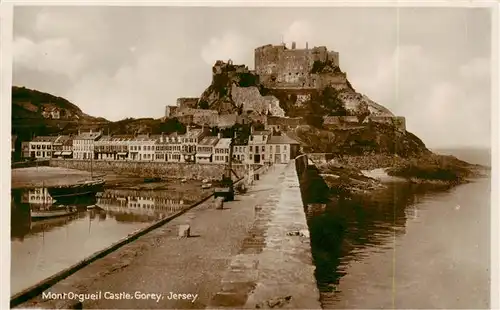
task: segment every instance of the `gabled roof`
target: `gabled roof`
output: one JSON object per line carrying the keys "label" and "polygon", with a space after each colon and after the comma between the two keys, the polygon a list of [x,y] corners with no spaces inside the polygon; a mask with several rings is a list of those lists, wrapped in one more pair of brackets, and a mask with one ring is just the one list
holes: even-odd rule
{"label": "gabled roof", "polygon": [[37,136],[31,141],[34,142],[54,142],[57,138],[57,136]]}
{"label": "gabled roof", "polygon": [[260,132],[255,132],[251,135],[249,139],[248,144],[262,144],[267,142],[268,138],[268,136],[272,133],[265,131],[258,131]]}
{"label": "gabled roof", "polygon": [[91,132],[93,133],[87,132],[83,132],[85,133],[81,133],[74,138],[76,140],[95,140],[101,136],[101,133],[99,132]]}
{"label": "gabled roof", "polygon": [[215,146],[217,148],[229,148],[232,140],[231,138],[221,138]]}
{"label": "gabled roof", "polygon": [[202,129],[191,129],[183,136],[186,138],[196,138],[200,137],[203,133]]}
{"label": "gabled roof", "polygon": [[219,139],[217,136],[206,136],[197,144],[200,146],[214,146],[218,143]]}
{"label": "gabled roof", "polygon": [[298,144],[300,143],[291,138],[285,134],[280,135],[282,136],[270,136],[267,142],[267,144]]}
{"label": "gabled roof", "polygon": [[265,130],[261,131],[255,131],[251,134],[254,136],[261,135],[268,135],[272,133],[270,130]]}
{"label": "gabled roof", "polygon": [[113,137],[109,135],[104,135],[106,136],[102,136],[99,140],[101,142],[112,141]]}
{"label": "gabled roof", "polygon": [[55,143],[60,144],[64,144],[66,141],[71,140],[72,140],[70,136],[64,135],[60,135],[62,136],[58,136],[54,142]]}

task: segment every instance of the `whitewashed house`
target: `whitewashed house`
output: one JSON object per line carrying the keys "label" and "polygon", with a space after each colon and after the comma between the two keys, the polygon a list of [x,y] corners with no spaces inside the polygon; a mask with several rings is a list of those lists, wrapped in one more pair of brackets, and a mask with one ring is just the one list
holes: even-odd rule
{"label": "whitewashed house", "polygon": [[248,158],[247,163],[252,164],[263,164],[266,160],[266,149],[267,141],[271,133],[270,131],[252,131],[252,132],[249,138],[248,145]]}
{"label": "whitewashed house", "polygon": [[266,150],[266,154],[264,162],[268,163],[277,164],[284,164],[288,163],[297,156],[298,156],[300,144],[296,141],[285,134],[280,135],[270,135],[267,140]]}
{"label": "whitewashed house", "polygon": [[156,140],[148,135],[139,135],[133,139],[129,143],[129,155],[128,159],[134,161],[154,161],[155,157],[155,152]]}
{"label": "whitewashed house", "polygon": [[81,132],[76,136],[74,138],[72,142],[73,144],[73,158],[75,159],[88,160],[96,158],[94,154],[95,142],[102,136],[102,132],[98,131],[97,132],[90,130],[89,132],[85,132],[81,133]]}
{"label": "whitewashed house", "polygon": [[182,145],[183,135],[181,135],[175,132],[167,136],[166,141],[167,144],[166,161],[171,162],[183,162],[182,149]]}
{"label": "whitewashed house", "polygon": [[30,157],[37,159],[51,159],[53,152],[53,145],[58,137],[56,136],[37,136],[33,140],[29,142]]}
{"label": "whitewashed house", "polygon": [[195,162],[196,156],[195,158],[197,146],[202,139],[209,134],[209,127],[204,127],[200,129],[195,129],[188,126],[187,129],[186,134],[183,135],[182,140],[182,146],[183,162]]}
{"label": "whitewashed house", "polygon": [[219,136],[206,136],[198,143],[196,151],[196,162],[199,163],[209,163],[213,162],[213,158],[215,150],[215,148],[219,140]]}
{"label": "whitewashed house", "polygon": [[231,144],[232,140],[231,138],[220,138],[215,146],[214,151],[214,158],[213,162],[216,163],[226,163],[229,161],[230,151]]}

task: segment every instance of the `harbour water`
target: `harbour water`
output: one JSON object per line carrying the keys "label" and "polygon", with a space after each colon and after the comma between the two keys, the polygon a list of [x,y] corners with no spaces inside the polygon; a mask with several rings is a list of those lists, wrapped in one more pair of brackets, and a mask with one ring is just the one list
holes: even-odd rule
{"label": "harbour water", "polygon": [[[30,210],[44,209],[54,203],[44,187],[36,189],[16,191],[12,196],[11,219],[11,296],[16,293],[74,264],[98,251],[103,249],[132,233],[145,227],[151,223],[165,217],[186,207],[195,202],[190,200],[194,197],[184,198],[177,192],[173,193],[168,191],[153,191],[107,190],[92,201],[82,201],[77,205],[78,213],[69,216],[35,221],[30,217]],[[88,205],[97,205],[99,208],[87,209]]]}
{"label": "harbour water", "polygon": [[[370,199],[354,201],[341,201],[324,206],[322,210],[311,210],[309,217],[313,253],[317,267],[317,279],[320,285],[322,303],[325,308],[348,309],[435,309],[439,308],[466,309],[488,308],[490,299],[490,179],[486,177],[452,188],[437,188],[433,186],[418,186],[401,183],[390,184],[388,190]],[[489,164],[479,160],[474,163]]]}

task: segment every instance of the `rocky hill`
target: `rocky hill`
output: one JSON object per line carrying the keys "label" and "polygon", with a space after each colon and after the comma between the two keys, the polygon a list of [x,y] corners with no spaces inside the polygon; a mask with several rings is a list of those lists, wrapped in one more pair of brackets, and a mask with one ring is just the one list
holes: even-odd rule
{"label": "rocky hill", "polygon": [[103,118],[93,117],[86,114],[76,105],[61,97],[59,97],[46,93],[22,87],[12,86],[12,119],[54,119],[70,121],[80,121],[87,122],[100,121],[100,122],[107,121]]}
{"label": "rocky hill", "polygon": [[12,113],[11,117],[12,125],[11,132],[18,136],[17,144],[31,139],[33,135],[50,135],[72,131],[77,131],[79,127],[105,124],[109,122],[101,117],[94,117],[86,114],[76,105],[63,98],[46,93],[22,87],[12,86]]}
{"label": "rocky hill", "polygon": [[143,134],[148,133],[153,134],[177,132],[184,132],[186,127],[176,119],[164,119],[142,118],[138,119],[130,118],[114,122],[111,122],[101,117],[94,117],[84,113],[80,108],[66,99],[42,92],[22,87],[13,86],[12,91],[12,134],[18,136],[16,149],[19,149],[21,141],[29,141],[35,135],[77,134],[79,130],[101,130],[106,133],[113,134]]}

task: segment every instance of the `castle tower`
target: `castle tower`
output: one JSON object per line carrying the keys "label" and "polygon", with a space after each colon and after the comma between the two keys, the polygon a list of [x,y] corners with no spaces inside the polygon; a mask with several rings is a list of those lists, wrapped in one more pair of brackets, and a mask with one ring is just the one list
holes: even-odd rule
{"label": "castle tower", "polygon": [[291,49],[296,49],[296,42],[292,42],[292,46]]}

